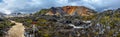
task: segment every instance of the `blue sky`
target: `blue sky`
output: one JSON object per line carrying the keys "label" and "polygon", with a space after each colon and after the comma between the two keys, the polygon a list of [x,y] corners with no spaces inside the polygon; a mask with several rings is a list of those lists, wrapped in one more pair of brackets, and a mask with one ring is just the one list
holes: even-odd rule
{"label": "blue sky", "polygon": [[0,0],[1,3],[3,1],[1,0]]}
{"label": "blue sky", "polygon": [[15,12],[28,13],[36,12],[37,11],[44,8],[56,7],[69,6],[67,5],[74,6],[84,6],[88,7],[97,11],[101,11],[109,9],[113,9],[120,8],[120,0],[0,0],[0,12],[8,14]]}

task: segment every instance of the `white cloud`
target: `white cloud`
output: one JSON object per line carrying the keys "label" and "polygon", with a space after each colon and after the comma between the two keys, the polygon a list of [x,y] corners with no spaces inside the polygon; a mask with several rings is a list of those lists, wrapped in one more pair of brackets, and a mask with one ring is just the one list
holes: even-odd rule
{"label": "white cloud", "polygon": [[99,10],[104,9],[102,10],[110,8],[112,9],[115,8],[119,8],[120,6],[119,2],[120,4],[120,0],[115,1],[117,0],[3,0],[3,2],[0,2],[0,9],[1,7],[0,12],[8,13],[15,12],[34,12],[44,8],[57,7],[61,6],[59,7],[69,5],[80,6],[84,6],[88,7],[92,9]]}
{"label": "white cloud", "polygon": [[0,10],[2,12],[7,13],[5,14],[10,14],[11,12],[12,11],[5,9],[1,9],[3,10]]}

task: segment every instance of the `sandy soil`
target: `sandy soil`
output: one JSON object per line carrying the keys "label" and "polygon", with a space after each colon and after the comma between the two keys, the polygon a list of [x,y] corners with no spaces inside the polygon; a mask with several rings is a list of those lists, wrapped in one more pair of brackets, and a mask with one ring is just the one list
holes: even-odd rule
{"label": "sandy soil", "polygon": [[12,21],[10,22],[17,24],[15,25],[11,28],[10,29],[8,32],[8,36],[7,34],[6,37],[25,37],[24,34],[24,30],[25,28],[22,23],[14,22],[16,21]]}

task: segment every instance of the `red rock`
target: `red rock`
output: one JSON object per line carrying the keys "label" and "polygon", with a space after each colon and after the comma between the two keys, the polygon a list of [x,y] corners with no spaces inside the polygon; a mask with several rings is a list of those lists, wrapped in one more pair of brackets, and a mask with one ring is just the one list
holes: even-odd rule
{"label": "red rock", "polygon": [[95,11],[86,7],[82,6],[66,6],[62,7],[52,7],[47,14],[48,15],[60,15],[62,14],[60,13],[65,14],[73,16],[71,15],[77,15],[86,16],[93,15]]}

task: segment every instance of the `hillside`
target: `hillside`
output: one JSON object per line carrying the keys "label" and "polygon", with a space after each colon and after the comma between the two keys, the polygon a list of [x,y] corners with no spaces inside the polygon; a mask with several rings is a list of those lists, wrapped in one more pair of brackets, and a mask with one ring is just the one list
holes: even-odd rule
{"label": "hillside", "polygon": [[45,15],[51,15],[64,16],[70,16],[68,15],[73,16],[73,15],[86,16],[93,15],[97,12],[93,10],[83,6],[65,6],[63,7],[52,7],[49,9],[43,9],[39,12],[41,13],[42,10],[45,11]]}
{"label": "hillside", "polygon": [[11,23],[8,19],[4,18],[0,18],[0,37],[4,37],[7,33],[7,32],[14,24],[15,23]]}
{"label": "hillside", "polygon": [[[14,17],[14,18],[8,18],[12,20],[17,21],[17,22],[20,22],[24,24],[25,27],[26,35],[25,36],[29,36],[29,35],[34,34],[35,35],[35,37],[120,37],[120,29],[119,28],[120,28],[120,25],[119,24],[120,24],[120,9],[116,9],[116,10],[107,10],[100,13],[95,13],[94,15],[90,15],[88,16],[86,13],[83,13],[87,11],[84,11],[84,9],[82,10],[81,8],[80,10],[82,10],[83,12],[82,14],[76,16],[76,15],[72,15],[74,12],[73,11],[75,11],[76,7],[72,7],[70,6],[71,9],[69,10],[69,9],[66,9],[66,7],[68,7],[67,5],[66,7],[62,7],[65,8],[64,11],[66,11],[66,12],[62,13],[63,10],[61,12],[58,11],[62,8],[59,9],[53,8],[53,9],[43,9],[38,12],[30,16],[27,16],[27,17]],[[63,14],[63,15],[69,15],[69,16],[63,16],[61,17],[62,16],[54,15],[54,14],[56,14],[56,13],[62,13],[62,14],[60,14],[61,15]],[[52,13],[52,15],[51,14],[50,15],[45,15],[45,14],[50,12]],[[32,29],[33,29],[33,25],[34,25],[35,32],[34,33],[32,32],[33,31]],[[90,13],[94,13],[94,12],[90,12]],[[77,15],[79,12],[77,12]],[[52,15],[54,15],[53,17]],[[71,14],[72,16],[70,16]],[[19,18],[21,18],[20,20]],[[69,11],[67,12],[67,11]],[[92,10],[91,10],[92,11]],[[55,13],[54,12],[55,12]],[[53,13],[54,13],[54,14]],[[65,13],[65,14],[64,13]],[[86,16],[87,15],[87,16]]]}
{"label": "hillside", "polygon": [[3,18],[5,16],[3,15],[7,15],[5,14],[0,12],[0,18]]}

